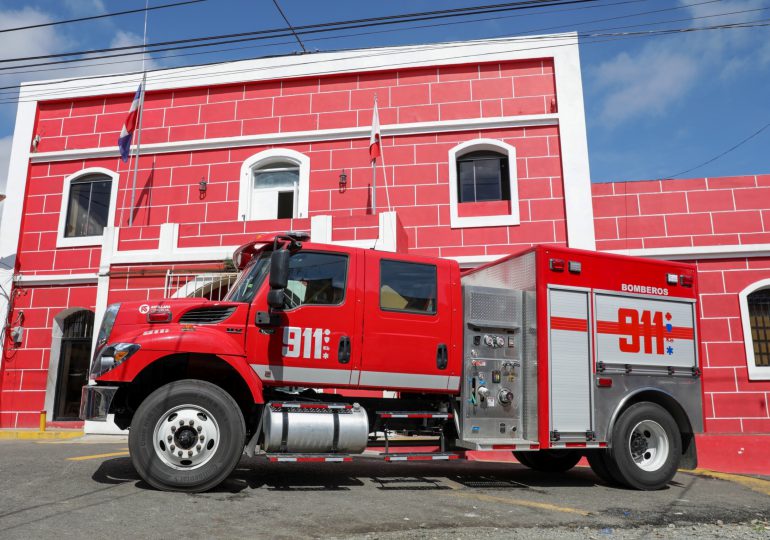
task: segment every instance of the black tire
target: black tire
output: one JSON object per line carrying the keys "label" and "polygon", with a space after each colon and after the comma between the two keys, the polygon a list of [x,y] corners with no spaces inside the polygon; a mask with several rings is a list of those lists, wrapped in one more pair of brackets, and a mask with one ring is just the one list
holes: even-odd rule
{"label": "black tire", "polygon": [[532,452],[514,452],[514,456],[524,465],[536,471],[557,473],[564,472],[571,469],[578,463],[582,456],[581,452],[570,450],[543,450]]}
{"label": "black tire", "polygon": [[607,462],[607,452],[604,450],[596,450],[586,452],[586,456],[589,464],[593,472],[606,484],[612,486],[622,485],[624,483],[614,476]]}
{"label": "black tire", "polygon": [[168,384],[156,390],[144,400],[134,415],[129,432],[129,449],[132,462],[140,477],[156,489],[169,491],[200,492],[208,490],[220,484],[233,470],[239,461],[245,444],[245,423],[238,405],[230,395],[219,387],[209,382],[197,380],[183,380]]}
{"label": "black tire", "polygon": [[681,434],[674,419],[664,408],[654,403],[642,402],[631,406],[620,416],[612,430],[612,445],[607,455],[606,463],[611,474],[633,489],[649,491],[661,489],[669,483],[677,472],[682,452]]}

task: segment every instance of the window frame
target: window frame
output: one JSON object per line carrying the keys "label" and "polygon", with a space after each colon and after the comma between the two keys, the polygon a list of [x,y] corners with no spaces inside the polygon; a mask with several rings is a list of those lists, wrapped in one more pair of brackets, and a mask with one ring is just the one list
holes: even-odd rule
{"label": "window frame", "polygon": [[739,305],[740,309],[746,361],[747,365],[749,380],[763,381],[770,380],[770,366],[757,366],[755,360],[754,349],[751,331],[751,325],[749,308],[748,303],[748,296],[753,293],[761,290],[770,288],[770,278],[751,283],[739,293]]}
{"label": "window frame", "polygon": [[[256,221],[252,216],[252,194],[254,190],[254,173],[257,169],[265,167],[275,163],[291,163],[298,167],[299,175],[294,204],[295,212],[294,218],[308,218],[309,194],[310,160],[308,156],[297,151],[285,148],[274,148],[259,152],[244,160],[241,167],[239,198],[237,221]],[[286,188],[258,188],[261,192],[274,191],[287,191]]]}
{"label": "window frame", "polygon": [[[345,304],[347,298],[348,286],[350,274],[350,254],[343,252],[333,251],[315,250],[311,249],[307,250],[304,249],[291,254],[291,256],[302,253],[305,254],[317,254],[338,256],[344,258],[345,262],[345,279],[343,287],[343,295],[338,303],[330,304],[304,304],[291,308],[282,307],[281,311],[285,313],[289,313],[302,308],[307,307],[332,308],[341,306]],[[263,284],[269,282],[269,273],[268,273]]]}
{"label": "window frame", "polygon": [[[481,227],[520,225],[520,220],[517,169],[516,164],[516,148],[502,141],[480,138],[464,142],[450,149],[448,153],[450,217],[450,228]],[[476,216],[459,216],[459,204],[475,204],[473,203],[459,203],[459,194],[458,160],[464,156],[479,151],[486,151],[500,154],[508,159],[508,188],[510,208],[510,213]]]}
{"label": "window frame", "polygon": [[71,188],[72,184],[82,180],[89,176],[96,175],[106,176],[111,180],[110,201],[105,228],[114,227],[118,192],[119,173],[98,166],[81,170],[65,178],[63,186],[56,243],[57,248],[66,247],[101,246],[104,234],[84,236],[66,237],[65,235]]}
{"label": "window frame", "polygon": [[[378,306],[380,311],[384,312],[435,317],[438,315],[438,264],[409,261],[399,259],[381,258],[379,261],[379,280],[377,292],[378,296]],[[382,298],[383,276],[382,267],[385,262],[397,263],[409,265],[414,265],[426,267],[432,267],[434,271],[434,296],[435,294],[433,310],[429,311],[405,309],[387,308],[382,306]]]}

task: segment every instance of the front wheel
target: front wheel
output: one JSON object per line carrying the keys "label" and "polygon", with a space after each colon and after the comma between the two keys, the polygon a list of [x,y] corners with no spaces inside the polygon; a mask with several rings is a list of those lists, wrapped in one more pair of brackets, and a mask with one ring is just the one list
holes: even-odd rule
{"label": "front wheel", "polygon": [[129,432],[129,448],[132,462],[142,479],[157,489],[173,491],[200,492],[213,488],[224,480],[236,466],[242,454],[245,438],[245,426],[242,414],[237,404],[229,394],[219,387],[209,382],[197,380],[183,380],[168,384],[158,389],[144,400],[134,415]]}
{"label": "front wheel", "polygon": [[681,435],[675,420],[664,408],[654,403],[642,402],[630,406],[620,417],[612,430],[612,446],[609,450],[607,464],[612,475],[630,487],[641,490],[657,490],[666,486],[676,474],[682,453]]}

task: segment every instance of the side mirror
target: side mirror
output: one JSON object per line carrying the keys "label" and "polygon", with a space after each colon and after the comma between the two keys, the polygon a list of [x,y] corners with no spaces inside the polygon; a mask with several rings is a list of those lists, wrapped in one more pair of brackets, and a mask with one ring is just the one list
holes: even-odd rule
{"label": "side mirror", "polygon": [[272,289],[268,291],[267,302],[270,307],[274,309],[280,309],[284,307],[284,300],[285,298],[284,289]]}
{"label": "side mirror", "polygon": [[288,284],[289,266],[290,252],[284,249],[273,251],[271,258],[271,262],[269,278],[270,290],[281,289],[285,289]]}

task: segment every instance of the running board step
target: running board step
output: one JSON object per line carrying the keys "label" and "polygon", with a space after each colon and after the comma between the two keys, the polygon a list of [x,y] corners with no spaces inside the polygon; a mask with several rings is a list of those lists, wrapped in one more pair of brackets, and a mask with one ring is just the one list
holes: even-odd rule
{"label": "running board step", "polygon": [[419,418],[440,419],[444,419],[448,420],[453,418],[453,413],[449,412],[421,411],[377,411],[377,415],[382,418]]}
{"label": "running board step", "polygon": [[388,454],[381,454],[381,456],[384,460],[389,462],[398,461],[417,461],[440,460],[457,460],[460,456],[454,453],[390,453]]}
{"label": "running board step", "polygon": [[270,462],[348,462],[352,461],[352,457],[350,455],[338,454],[266,454],[266,456]]}

